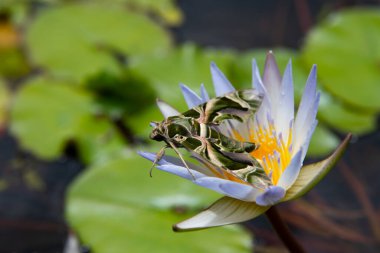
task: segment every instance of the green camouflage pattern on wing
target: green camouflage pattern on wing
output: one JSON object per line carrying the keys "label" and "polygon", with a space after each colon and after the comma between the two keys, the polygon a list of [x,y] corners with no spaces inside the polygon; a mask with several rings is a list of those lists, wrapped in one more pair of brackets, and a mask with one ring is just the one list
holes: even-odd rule
{"label": "green camouflage pattern on wing", "polygon": [[[156,125],[151,134],[151,138],[158,141],[165,141],[169,147],[175,148],[184,148],[196,155],[199,161],[222,169],[237,176],[258,187],[266,187],[271,184],[271,181],[265,173],[263,168],[259,164],[249,153],[258,148],[255,143],[249,142],[243,142],[226,136],[217,130],[217,126],[224,120],[233,119],[243,122],[251,118],[260,105],[262,99],[253,88],[248,90],[236,91],[229,93],[224,96],[214,98],[205,103],[190,109],[181,115],[169,117]],[[177,152],[178,156],[181,153]]]}

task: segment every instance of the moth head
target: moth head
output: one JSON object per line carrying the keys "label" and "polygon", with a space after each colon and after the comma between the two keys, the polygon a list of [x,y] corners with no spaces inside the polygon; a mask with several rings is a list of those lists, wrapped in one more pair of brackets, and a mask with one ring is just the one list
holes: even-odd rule
{"label": "moth head", "polygon": [[155,122],[151,122],[150,124],[153,128],[152,132],[150,134],[150,139],[157,141],[164,141],[165,139],[164,134],[161,129],[160,124],[161,123]]}

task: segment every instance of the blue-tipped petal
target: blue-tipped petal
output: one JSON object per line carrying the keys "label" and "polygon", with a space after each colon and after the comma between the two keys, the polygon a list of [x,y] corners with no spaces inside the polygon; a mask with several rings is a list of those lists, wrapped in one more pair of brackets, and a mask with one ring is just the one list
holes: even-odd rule
{"label": "blue-tipped petal", "polygon": [[[178,166],[185,167],[183,163],[180,158],[164,155],[157,163],[157,165],[174,165]],[[199,166],[194,164],[190,162],[186,162],[186,163],[192,171],[193,170],[197,171],[205,175],[210,176],[214,175],[207,167]],[[147,152],[141,151],[136,152],[143,157],[153,162],[154,162],[157,156],[156,153]]]}
{"label": "blue-tipped petal", "polygon": [[266,91],[263,84],[260,76],[259,69],[257,65],[256,59],[253,59],[252,62],[252,88],[254,88],[258,90],[261,94],[265,94],[266,92]]}
{"label": "blue-tipped petal", "polygon": [[278,99],[280,93],[281,75],[279,69],[272,51],[269,51],[266,58],[263,76],[263,82],[270,96],[272,101]]}
{"label": "blue-tipped petal", "polygon": [[269,186],[263,194],[259,195],[256,199],[255,203],[261,206],[268,206],[273,205],[279,202],[285,195],[285,191],[282,187],[276,186]]}
{"label": "blue-tipped petal", "polygon": [[284,171],[280,177],[279,182],[278,180],[277,186],[279,186],[285,189],[288,189],[294,183],[297,178],[302,165],[303,157],[303,151],[301,148],[292,159],[290,163]]}
{"label": "blue-tipped petal", "polygon": [[211,189],[215,191],[230,197],[246,201],[253,201],[259,193],[257,189],[249,185],[239,183],[224,179],[213,177],[204,177],[196,180],[195,181],[196,184],[206,188]]}
{"label": "blue-tipped petal", "polygon": [[190,169],[190,171],[186,168],[182,166],[172,165],[160,165],[156,167],[158,168],[157,169],[176,175],[189,180],[192,180],[200,178],[205,177],[205,175],[197,171]]}
{"label": "blue-tipped petal", "polygon": [[180,112],[179,112],[168,104],[161,100],[157,99],[156,103],[164,117],[167,118],[171,116],[175,116],[180,115]]}
{"label": "blue-tipped petal", "polygon": [[276,111],[276,131],[281,132],[284,138],[284,142],[287,143],[287,138],[289,134],[289,124],[294,118],[294,90],[293,86],[292,65],[291,60],[289,60],[282,79],[281,88],[280,99],[276,105],[273,106]]}
{"label": "blue-tipped petal", "polygon": [[301,131],[310,111],[310,109],[315,103],[315,99],[317,95],[316,88],[317,81],[316,78],[317,73],[317,69],[316,65],[313,65],[313,66],[308,77],[304,91],[300,102],[295,120],[294,128],[296,133],[300,131]]}
{"label": "blue-tipped petal", "polygon": [[225,76],[219,69],[216,65],[216,64],[212,62],[210,68],[211,66],[211,70],[212,78],[213,82],[216,96],[223,96],[223,95],[234,91],[235,89]]}
{"label": "blue-tipped petal", "polygon": [[202,100],[203,103],[208,102],[206,101],[210,100],[207,90],[205,88],[204,84],[202,83],[200,88],[200,92]]}
{"label": "blue-tipped petal", "polygon": [[[144,158],[149,160],[153,162],[154,162],[157,156],[155,153],[148,152],[142,151],[138,151],[137,153]],[[159,165],[168,164],[165,159],[161,159],[157,164]]]}
{"label": "blue-tipped petal", "polygon": [[186,85],[181,83],[180,86],[181,89],[186,102],[189,108],[194,108],[192,107],[198,106],[198,105],[203,103],[202,99],[192,90],[187,86]]}

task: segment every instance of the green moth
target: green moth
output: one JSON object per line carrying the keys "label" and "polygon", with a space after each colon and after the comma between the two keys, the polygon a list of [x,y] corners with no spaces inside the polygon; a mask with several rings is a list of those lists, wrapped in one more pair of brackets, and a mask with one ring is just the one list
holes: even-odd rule
{"label": "green moth", "polygon": [[209,164],[222,169],[236,176],[260,187],[265,187],[270,184],[270,180],[266,175],[264,171],[259,164],[249,153],[258,148],[255,143],[238,141],[223,134],[218,130],[218,126],[225,120],[229,119],[233,119],[244,122],[250,118],[256,111],[260,105],[262,100],[261,96],[253,89],[230,92],[224,96],[214,98],[198,106],[194,107],[180,115],[168,117],[161,122],[153,122],[154,128],[150,134],[150,138],[156,141],[162,141],[167,144],[158,152],[156,160],[152,167],[161,159],[166,148],[171,147],[177,154],[185,166],[189,169],[178,148],[184,148],[192,153],[193,157],[205,164]]}

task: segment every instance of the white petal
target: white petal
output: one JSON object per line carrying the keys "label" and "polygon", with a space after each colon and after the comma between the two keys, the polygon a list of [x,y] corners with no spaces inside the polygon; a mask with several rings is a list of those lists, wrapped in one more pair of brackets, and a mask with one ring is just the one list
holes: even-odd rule
{"label": "white petal", "polygon": [[186,85],[181,83],[180,86],[181,89],[186,102],[189,108],[194,108],[192,107],[198,106],[198,105],[203,103],[202,99],[192,90],[187,86]]}
{"label": "white petal", "polygon": [[[157,163],[157,165],[173,165],[180,166],[185,168],[184,164],[183,163],[179,158],[165,155]],[[214,175],[209,169],[204,167],[198,166],[190,162],[186,162],[190,169],[197,171],[208,176],[212,176]],[[153,162],[155,161],[157,155],[155,153],[139,151],[138,150],[138,154],[147,159]]]}
{"label": "white petal", "polygon": [[290,59],[289,62],[285,70],[281,85],[280,99],[279,99],[278,103],[274,103],[273,106],[276,110],[274,118],[275,118],[275,127],[277,132],[282,133],[283,139],[286,144],[288,140],[289,130],[289,126],[290,122],[294,119],[294,90],[293,86],[292,67]]}
{"label": "white petal", "polygon": [[333,168],[335,164],[343,154],[351,138],[351,134],[349,134],[340,145],[334,152],[333,154],[323,161],[308,165],[304,166],[301,170],[296,180],[292,186],[287,190],[286,195],[283,201],[294,199],[299,197],[305,194],[311,189]]}
{"label": "white petal", "polygon": [[205,177],[205,175],[201,173],[191,169],[189,171],[186,167],[174,165],[161,165],[157,166],[157,169],[174,174],[183,178],[193,181],[200,178]]}
{"label": "white petal", "polygon": [[266,94],[266,90],[261,79],[258,66],[257,67],[257,63],[255,59],[253,59],[252,62],[252,88],[254,88],[258,90],[260,94]]}
{"label": "white petal", "polygon": [[259,190],[249,185],[243,184],[228,180],[214,177],[205,177],[198,179],[193,182],[206,188],[211,189],[224,195],[246,201],[253,201],[260,192]]}
{"label": "white petal", "polygon": [[297,122],[297,126],[295,126],[294,131],[294,138],[293,145],[294,149],[293,149],[295,152],[300,148],[304,146],[306,142],[310,141],[311,140],[307,138],[310,138],[314,130],[316,122],[316,117],[318,109],[320,97],[320,93],[317,93],[313,103],[311,103],[308,109],[309,109],[303,122],[299,121]]}
{"label": "white petal", "polygon": [[271,102],[277,101],[279,100],[281,87],[280,88],[281,82],[281,75],[279,70],[275,59],[273,54],[270,50],[267,55],[263,76],[263,82],[268,92],[269,97]]}
{"label": "white petal", "polygon": [[303,153],[302,148],[292,159],[290,163],[280,177],[279,182],[278,180],[277,186],[279,186],[287,190],[295,181],[297,178],[303,162],[302,157]]}
{"label": "white petal", "polygon": [[304,160],[305,156],[306,156],[309,145],[313,134],[318,123],[317,119],[316,121],[315,119],[314,121],[310,128],[309,127],[309,131],[306,135],[306,137],[301,147],[302,151],[303,149],[303,153],[301,159],[302,160]]}
{"label": "white petal", "polygon": [[202,100],[203,103],[208,102],[206,101],[210,100],[207,90],[205,88],[204,84],[202,83],[200,88],[200,92]]}
{"label": "white petal", "polygon": [[164,117],[167,118],[171,116],[175,116],[180,115],[180,112],[179,112],[168,104],[164,102],[161,100],[157,99],[156,103]]}
{"label": "white petal", "polygon": [[281,188],[283,187],[275,186],[269,186],[264,193],[263,193],[257,197],[255,201],[258,205],[263,206],[270,206],[275,204],[279,202],[285,195],[285,189]]}
{"label": "white petal", "polygon": [[302,131],[305,122],[312,107],[315,107],[315,103],[317,95],[316,90],[316,76],[317,70],[316,65],[313,65],[307,81],[306,84],[305,88],[297,113],[295,120],[294,126],[294,130],[296,134]]}
{"label": "white petal", "polygon": [[214,86],[216,96],[223,96],[224,94],[229,93],[235,90],[235,89],[225,76],[213,62],[211,64],[211,70],[212,78]]}
{"label": "white petal", "polygon": [[255,115],[255,125],[259,125],[263,127],[264,128],[268,127],[267,124],[267,115],[268,113],[271,109],[271,103],[269,95],[267,90],[263,84],[260,75],[255,58],[252,61],[252,87],[258,90],[259,93],[263,95],[263,99],[261,105]]}
{"label": "white petal", "polygon": [[246,202],[231,198],[227,197],[223,197],[217,201],[205,210],[196,215],[191,218],[177,224],[173,226],[173,231],[182,231],[195,230],[218,226],[242,222],[252,219],[260,215],[269,209],[269,207],[265,207],[259,206],[253,202]]}

